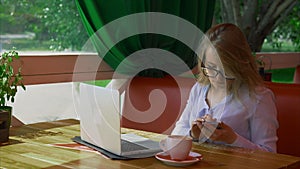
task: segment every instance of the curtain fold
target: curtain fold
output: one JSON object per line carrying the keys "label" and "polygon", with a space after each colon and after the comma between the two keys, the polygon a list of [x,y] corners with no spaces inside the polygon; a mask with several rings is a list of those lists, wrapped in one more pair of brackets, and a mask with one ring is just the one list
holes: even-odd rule
{"label": "curtain fold", "polygon": [[[161,77],[167,74],[182,74],[187,68],[192,69],[197,63],[197,57],[195,53],[195,49],[199,43],[200,36],[192,35],[193,31],[198,33],[195,27],[204,32],[211,26],[213,15],[215,0],[120,0],[75,0],[77,6],[84,25],[96,50],[106,63],[112,67],[116,72],[124,74],[138,74],[142,76],[155,77]],[[173,59],[175,55],[179,59]],[[188,36],[184,36],[185,32]]]}

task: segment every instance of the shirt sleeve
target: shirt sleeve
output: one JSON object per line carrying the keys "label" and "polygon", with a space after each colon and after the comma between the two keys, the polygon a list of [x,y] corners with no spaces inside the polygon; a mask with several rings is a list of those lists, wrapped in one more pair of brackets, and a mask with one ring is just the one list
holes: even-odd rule
{"label": "shirt sleeve", "polygon": [[274,96],[272,92],[268,89],[267,89],[258,97],[256,107],[254,110],[254,113],[250,120],[250,130],[251,136],[250,140],[247,139],[239,135],[235,141],[232,145],[235,146],[243,147],[253,149],[258,149],[266,151],[275,152],[276,152],[276,143],[278,139],[277,136],[278,121],[277,120],[277,111],[276,109]]}
{"label": "shirt sleeve", "polygon": [[189,97],[187,101],[186,107],[184,109],[180,118],[176,123],[175,127],[172,132],[171,134],[174,135],[189,135],[189,131],[191,127],[190,120],[190,116],[192,111],[192,107],[194,104],[196,89],[196,85],[194,85],[191,90],[190,93]]}

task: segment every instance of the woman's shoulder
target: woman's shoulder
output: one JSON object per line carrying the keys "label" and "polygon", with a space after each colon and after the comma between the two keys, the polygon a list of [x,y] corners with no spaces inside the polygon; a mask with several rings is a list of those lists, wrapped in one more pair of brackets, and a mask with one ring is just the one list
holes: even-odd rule
{"label": "woman's shoulder", "polygon": [[274,93],[268,88],[264,86],[258,86],[260,87],[256,87],[255,90],[255,95],[258,100],[265,99],[267,97],[274,99]]}
{"label": "woman's shoulder", "polygon": [[193,86],[191,90],[191,91],[196,92],[200,92],[205,90],[206,91],[207,90],[209,85],[204,85],[197,82],[193,85]]}
{"label": "woman's shoulder", "polygon": [[248,88],[244,87],[241,88],[239,93],[240,95],[240,99],[241,99],[243,103],[245,103],[249,105],[256,104],[262,100],[265,100],[274,101],[275,99],[273,92],[268,88],[264,86],[257,86],[254,91],[250,92]]}
{"label": "woman's shoulder", "polygon": [[269,89],[263,86],[259,86],[261,87],[256,87],[254,92],[250,93],[250,91],[245,89],[244,90],[241,95],[240,102],[247,110],[249,112],[250,112],[254,113],[258,107],[258,106],[269,107],[273,107],[275,102],[275,98],[273,92]]}
{"label": "woman's shoulder", "polygon": [[192,86],[190,93],[190,97],[195,97],[204,95],[208,89],[208,85],[203,85],[197,82]]}

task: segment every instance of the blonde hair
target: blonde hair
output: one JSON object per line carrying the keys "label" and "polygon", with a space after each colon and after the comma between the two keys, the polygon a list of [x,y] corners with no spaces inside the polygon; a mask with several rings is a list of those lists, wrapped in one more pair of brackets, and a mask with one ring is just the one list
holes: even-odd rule
{"label": "blonde hair", "polygon": [[223,67],[225,73],[235,78],[227,88],[228,91],[233,93],[238,98],[238,91],[241,86],[244,85],[248,88],[250,95],[255,92],[256,86],[263,86],[263,81],[261,77],[258,73],[256,65],[255,60],[245,36],[239,28],[233,24],[227,23],[223,24],[215,25],[206,32],[206,36],[200,45],[201,49],[199,53],[199,58],[198,63],[199,69],[198,82],[205,85],[209,84],[209,80],[203,73],[201,70],[201,65],[206,51],[209,46],[213,47],[216,51],[219,57]]}

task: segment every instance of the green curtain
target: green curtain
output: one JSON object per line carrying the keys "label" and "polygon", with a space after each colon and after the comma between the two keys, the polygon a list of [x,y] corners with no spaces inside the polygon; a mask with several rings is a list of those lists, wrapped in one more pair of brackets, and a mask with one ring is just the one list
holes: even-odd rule
{"label": "green curtain", "polygon": [[[182,28],[185,24],[175,18],[169,16],[175,16],[180,18],[204,32],[211,26],[213,16],[215,0],[75,0],[84,25],[94,46],[99,54],[107,64],[120,73],[124,73],[133,72],[137,69],[141,69],[139,76],[160,77],[171,73],[156,68],[162,66],[170,67],[174,70],[172,74],[180,74],[187,70],[180,68],[181,62],[175,61],[166,56],[171,54],[175,55],[179,58],[191,69],[197,64],[197,57],[194,50],[199,43],[200,36],[187,35],[188,40],[181,40],[184,39]],[[139,60],[126,60],[126,58],[133,54],[136,56],[140,55],[156,62],[153,69],[151,64],[147,69],[142,70]],[[189,40],[194,43],[192,48],[184,42]],[[146,57],[147,53],[151,56],[151,52],[160,56],[152,57]],[[126,69],[118,69],[121,63],[125,65]],[[168,29],[174,37],[169,36]],[[167,26],[172,24],[172,28]],[[138,52],[143,50],[147,52]],[[150,18],[148,14],[152,14]],[[146,49],[154,49],[152,50],[144,50]]]}

